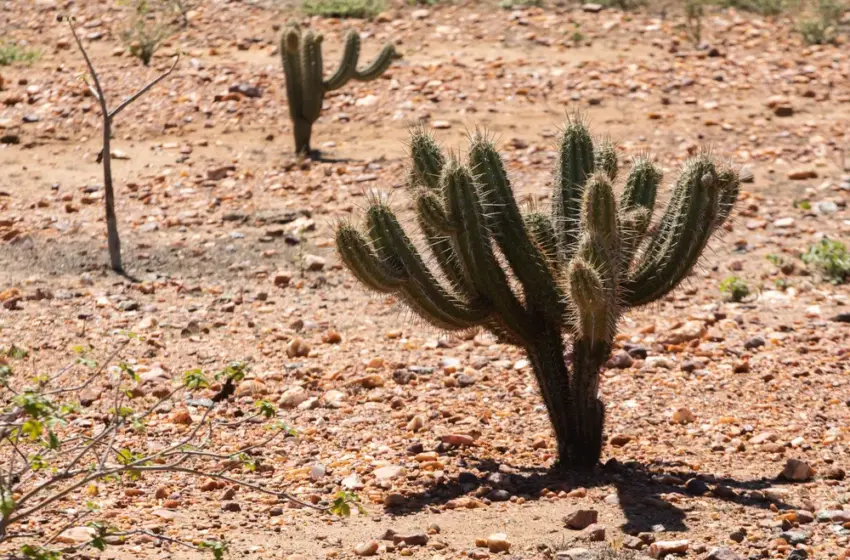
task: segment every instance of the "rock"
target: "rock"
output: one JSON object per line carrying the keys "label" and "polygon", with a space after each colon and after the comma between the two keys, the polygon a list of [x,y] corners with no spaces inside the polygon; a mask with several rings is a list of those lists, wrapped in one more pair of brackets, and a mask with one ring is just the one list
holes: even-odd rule
{"label": "rock", "polygon": [[804,531],[791,530],[789,531],[785,531],[780,534],[780,537],[790,544],[794,545],[799,544],[804,544],[810,539],[810,535]]}
{"label": "rock", "polygon": [[555,556],[555,560],[592,560],[596,557],[591,551],[585,548],[572,548],[570,549],[558,551]]}
{"label": "rock", "polygon": [[790,458],[787,461],[781,475],[785,479],[791,481],[802,482],[807,481],[812,479],[814,475],[814,470],[808,463],[796,459]]}
{"label": "rock", "polygon": [[423,20],[429,17],[431,12],[427,9],[418,9],[411,12],[412,19],[419,20]]}
{"label": "rock", "polygon": [[373,540],[360,543],[354,547],[354,551],[355,555],[362,557],[373,556],[377,554],[379,547],[378,541]]}
{"label": "rock", "polygon": [[574,530],[582,530],[595,523],[598,521],[598,513],[596,510],[588,509],[580,509],[572,512],[564,517],[564,522],[567,527]]}
{"label": "rock", "polygon": [[844,480],[846,474],[844,470],[838,467],[831,467],[824,475],[825,478],[835,480]]}
{"label": "rock", "polygon": [[603,9],[603,5],[598,3],[586,3],[582,5],[582,10],[589,13],[599,13]]}
{"label": "rock", "polygon": [[311,471],[310,476],[313,481],[318,481],[324,478],[326,474],[327,470],[325,466],[320,463],[316,463],[311,467]]}
{"label": "rock", "polygon": [[705,324],[701,321],[687,321],[686,323],[669,333],[666,337],[660,341],[664,344],[677,345],[697,339],[702,338],[706,333],[706,329]]}
{"label": "rock", "polygon": [[746,529],[739,529],[729,535],[729,539],[737,543],[742,543],[746,537]]}
{"label": "rock", "polygon": [[96,530],[91,527],[80,526],[66,529],[55,539],[57,543],[68,544],[82,544],[91,541],[96,535]]}
{"label": "rock", "polygon": [[462,388],[466,388],[472,386],[476,383],[476,379],[472,376],[467,374],[461,374],[457,376],[457,381],[458,385]]}
{"label": "rock", "polygon": [[280,287],[284,287],[288,286],[292,278],[292,274],[288,272],[284,271],[280,271],[275,274],[273,278],[273,282],[274,286]]}
{"label": "rock", "polygon": [[171,422],[175,424],[186,425],[192,424],[192,420],[191,416],[188,411],[182,410],[174,413],[171,417]]}
{"label": "rock", "polygon": [[497,553],[510,551],[511,543],[508,539],[506,534],[502,533],[494,533],[489,536],[486,541],[488,550],[492,553]]}
{"label": "rock", "polygon": [[802,549],[796,549],[791,552],[787,558],[787,560],[804,560],[808,558],[808,554],[806,550]]}
{"label": "rock", "polygon": [[687,407],[682,407],[677,409],[672,413],[671,418],[671,422],[678,424],[687,424],[692,423],[696,421],[696,417]]}
{"label": "rock", "polygon": [[790,217],[786,217],[777,219],[773,222],[773,226],[780,229],[785,229],[790,228],[794,226],[795,222],[794,218]]}
{"label": "rock", "polygon": [[408,431],[417,432],[423,428],[425,424],[425,418],[421,415],[415,415],[408,423],[407,427]]}
{"label": "rock", "polygon": [[765,346],[765,340],[761,337],[757,336],[749,339],[744,343],[744,349],[751,350]]}
{"label": "rock", "polygon": [[413,534],[400,535],[396,535],[391,539],[396,544],[404,543],[409,546],[426,546],[429,541],[429,536],[425,533],[411,533]]}
{"label": "rock", "polygon": [[651,544],[649,548],[649,553],[652,558],[661,558],[669,554],[683,554],[687,552],[689,547],[689,540],[678,540],[676,541],[657,541]]}
{"label": "rock", "polygon": [[404,467],[392,465],[380,467],[372,472],[378,482],[387,482],[399,477],[406,475],[406,470]]}
{"label": "rock", "polygon": [[709,487],[704,481],[694,478],[687,480],[685,488],[688,493],[699,496],[703,495],[709,491]]}
{"label": "rock", "polygon": [[825,510],[818,512],[817,517],[818,521],[822,522],[845,523],[850,523],[850,511],[838,510]]}
{"label": "rock", "polygon": [[240,503],[230,501],[222,503],[221,508],[223,511],[232,512],[240,512],[241,508]]}
{"label": "rock", "polygon": [[307,254],[305,258],[305,266],[308,271],[319,271],[323,270],[326,264],[326,259],[317,255]]}
{"label": "rock", "polygon": [[613,354],[606,364],[606,367],[610,369],[626,369],[632,366],[634,361],[630,354],[624,350],[619,350]]}
{"label": "rock", "polygon": [[595,523],[590,525],[582,531],[581,538],[593,542],[603,542],[606,538],[606,525]]}
{"label": "rock", "polygon": [[440,441],[446,445],[459,446],[474,446],[475,444],[474,440],[471,436],[462,434],[449,434],[440,437]]}
{"label": "rock", "polygon": [[229,91],[231,93],[238,93],[246,97],[251,98],[260,98],[262,95],[261,91],[258,87],[247,84],[238,84],[230,86]]}
{"label": "rock", "polygon": [[374,374],[376,375],[368,375],[361,378],[355,382],[360,385],[366,389],[372,389],[376,388],[383,387],[385,383],[384,379],[380,375]]}
{"label": "rock", "polygon": [[641,360],[645,360],[648,355],[647,349],[643,346],[639,345],[626,344],[623,349],[626,350],[632,358]]}
{"label": "rock", "polygon": [[812,168],[798,168],[787,171],[787,178],[791,180],[805,180],[817,178],[818,174],[816,170]]}
{"label": "rock", "polygon": [[629,443],[633,439],[629,436],[624,434],[614,434],[609,440],[609,444],[614,447],[622,447]]}
{"label": "rock", "polygon": [[397,493],[390,493],[385,497],[384,502],[384,506],[390,509],[403,507],[407,504],[407,500],[404,495]]}
{"label": "rock", "polygon": [[344,392],[337,390],[329,390],[322,396],[321,400],[323,405],[328,408],[340,408],[342,405],[346,395]]}
{"label": "rock", "polygon": [[358,477],[356,473],[352,473],[341,480],[342,487],[349,490],[361,490],[364,486]]}
{"label": "rock", "polygon": [[795,520],[800,524],[808,524],[813,522],[815,518],[813,514],[809,511],[805,510],[797,510],[795,513]]}
{"label": "rock", "polygon": [[487,496],[487,498],[494,502],[502,502],[509,501],[511,497],[511,493],[506,490],[502,489],[495,489],[490,492]]}
{"label": "rock", "polygon": [[278,401],[278,403],[281,407],[289,409],[294,408],[298,406],[309,398],[307,390],[300,386],[296,386],[287,390],[283,393]]}
{"label": "rock", "polygon": [[437,120],[432,123],[432,127],[435,129],[447,129],[451,128],[451,124],[449,121],[441,120]]}
{"label": "rock", "polygon": [[743,558],[739,555],[730,549],[723,547],[715,548],[710,551],[704,560],[743,560]]}
{"label": "rock", "polygon": [[309,344],[297,337],[295,337],[288,343],[286,351],[288,358],[305,357],[309,355],[311,348]]}

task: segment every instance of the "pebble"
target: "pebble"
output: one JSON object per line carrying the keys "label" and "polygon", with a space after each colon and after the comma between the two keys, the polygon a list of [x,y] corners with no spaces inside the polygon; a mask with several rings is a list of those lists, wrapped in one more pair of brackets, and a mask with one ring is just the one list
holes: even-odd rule
{"label": "pebble", "polygon": [[311,350],[310,345],[298,337],[294,337],[288,344],[286,350],[287,356],[290,358],[303,357],[307,357]]}
{"label": "pebble", "polygon": [[389,465],[387,466],[379,467],[372,472],[378,482],[386,482],[405,475],[406,474],[406,470],[403,466]]}
{"label": "pebble", "polygon": [[396,545],[403,543],[409,546],[426,546],[429,541],[429,536],[425,533],[413,533],[405,535],[394,535],[392,539]]}
{"label": "pebble", "polygon": [[555,556],[555,560],[594,560],[595,556],[591,551],[585,548],[570,548],[570,549],[558,551]]}
{"label": "pebble", "polygon": [[744,346],[746,350],[751,350],[765,346],[765,340],[761,337],[757,336],[749,339],[745,342]]}
{"label": "pebble", "polygon": [[609,444],[614,447],[622,447],[629,443],[632,439],[632,437],[624,434],[614,434],[609,440]]}
{"label": "pebble", "polygon": [[619,350],[613,354],[605,366],[610,369],[626,369],[632,366],[634,362],[634,360],[628,352],[624,350]]}
{"label": "pebble", "polygon": [[416,415],[408,422],[407,429],[408,431],[417,432],[422,429],[425,425],[425,418],[421,415]]}
{"label": "pebble", "polygon": [[511,543],[508,539],[507,535],[503,533],[494,533],[489,536],[486,542],[488,550],[492,553],[508,552],[511,547]]}
{"label": "pebble", "polygon": [[432,126],[435,129],[447,129],[451,128],[451,124],[449,121],[441,120],[435,120],[437,121],[433,121]]}
{"label": "pebble", "polygon": [[317,255],[307,254],[305,258],[305,266],[307,270],[312,272],[319,271],[323,270],[326,264],[326,259]]}
{"label": "pebble", "polygon": [[806,462],[791,458],[789,458],[786,463],[781,475],[785,479],[790,481],[801,482],[807,481],[812,479],[814,475],[814,469]]}
{"label": "pebble", "polygon": [[743,560],[743,557],[742,557],[732,550],[724,547],[712,549],[705,558],[705,560]]}
{"label": "pebble", "polygon": [[689,540],[677,540],[675,541],[657,541],[651,544],[649,548],[649,553],[652,558],[661,558],[669,554],[683,554],[687,552],[689,547]]}
{"label": "pebble", "polygon": [[702,321],[688,321],[674,330],[662,339],[662,343],[672,345],[677,345],[697,339],[702,338],[707,332],[705,325]]}
{"label": "pebble", "polygon": [[687,424],[692,423],[696,421],[696,417],[692,411],[685,407],[682,407],[677,409],[672,413],[671,418],[671,422],[678,424]]}
{"label": "pebble", "polygon": [[696,478],[692,478],[687,481],[685,485],[686,491],[691,494],[699,496],[705,494],[709,491],[709,487],[705,482],[701,480]]}
{"label": "pebble", "polygon": [[581,538],[593,542],[605,542],[607,529],[605,525],[594,523],[585,528],[582,532]]}
{"label": "pebble", "polygon": [[580,509],[572,512],[564,517],[564,524],[569,528],[575,530],[582,530],[593,524],[597,523],[598,519],[598,511],[590,509]]}
{"label": "pebble", "polygon": [[377,554],[379,547],[379,543],[373,539],[369,541],[363,542],[358,544],[354,547],[354,551],[355,555],[362,557],[373,556]]}
{"label": "pebble", "polygon": [[788,171],[787,178],[791,180],[802,180],[813,179],[818,177],[817,171],[811,168],[796,168]]}

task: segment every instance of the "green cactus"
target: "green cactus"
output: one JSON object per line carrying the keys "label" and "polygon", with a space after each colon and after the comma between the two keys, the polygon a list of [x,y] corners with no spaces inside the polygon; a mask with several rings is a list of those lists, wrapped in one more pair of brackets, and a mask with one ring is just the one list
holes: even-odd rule
{"label": "green cactus", "polygon": [[444,155],[431,137],[422,131],[414,134],[411,146],[412,163],[409,184],[419,224],[436,265],[429,269],[387,203],[374,199],[366,213],[365,231],[347,223],[340,226],[335,240],[343,262],[359,280],[375,291],[396,294],[417,314],[440,329],[461,330],[482,327],[494,333],[500,341],[521,347],[527,352],[556,435],[560,467],[590,467],[600,459],[605,408],[598,396],[599,373],[611,352],[619,318],[626,310],[656,301],[674,289],[692,270],[709,240],[729,216],[738,194],[740,182],[733,169],[715,164],[707,153],[685,162],[668,204],[655,225],[651,223],[662,172],[646,158],[635,159],[618,201],[612,185],[618,169],[616,148],[607,140],[595,145],[585,124],[576,118],[568,122],[561,141],[551,216],[537,211],[521,213],[500,157],[492,143],[479,134],[473,137],[466,165]]}
{"label": "green cactus", "polygon": [[379,55],[372,63],[362,70],[357,69],[360,51],[360,37],[356,31],[350,30],[346,37],[344,50],[340,66],[327,80],[323,78],[322,42],[324,36],[308,31],[302,35],[298,26],[290,24],[282,34],[280,49],[286,83],[286,90],[294,136],[296,153],[309,156],[312,125],[320,116],[326,92],[342,88],[351,79],[364,82],[374,80],[384,73],[397,54],[392,44],[385,45]]}

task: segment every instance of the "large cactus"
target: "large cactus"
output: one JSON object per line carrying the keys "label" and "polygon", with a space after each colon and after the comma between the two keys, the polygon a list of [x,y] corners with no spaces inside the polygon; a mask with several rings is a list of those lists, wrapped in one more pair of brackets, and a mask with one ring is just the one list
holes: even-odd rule
{"label": "large cactus", "polygon": [[[366,212],[366,227],[363,231],[350,224],[340,225],[335,238],[343,262],[365,286],[378,292],[394,294],[425,320],[442,329],[457,330],[485,327],[502,341],[526,349],[557,438],[560,467],[584,467],[596,464],[601,454],[604,407],[598,396],[598,375],[611,350],[619,317],[625,310],[658,300],[673,290],[694,266],[711,237],[730,214],[739,190],[739,178],[731,168],[716,165],[706,153],[684,163],[667,207],[654,225],[651,219],[663,173],[645,157],[635,160],[618,201],[612,188],[618,173],[617,151],[609,141],[594,143],[585,125],[578,118],[568,122],[561,141],[551,214],[520,211],[501,159],[492,143],[478,134],[472,139],[467,166],[442,154],[430,135],[415,132],[412,141],[412,167],[409,183],[420,228],[436,265],[430,268],[385,202],[373,200]],[[569,353],[564,335],[573,338]]]}
{"label": "large cactus", "polygon": [[340,65],[330,78],[325,80],[323,76],[322,44],[323,36],[308,30],[303,36],[297,25],[288,25],[282,36],[280,49],[285,77],[290,116],[292,121],[296,153],[304,155],[310,155],[310,142],[313,123],[319,118],[326,92],[342,88],[349,80],[368,81],[374,80],[386,71],[396,54],[394,47],[390,44],[385,45],[379,55],[372,63],[362,70],[357,69],[360,51],[360,37],[356,31],[349,31],[346,37],[344,51]]}

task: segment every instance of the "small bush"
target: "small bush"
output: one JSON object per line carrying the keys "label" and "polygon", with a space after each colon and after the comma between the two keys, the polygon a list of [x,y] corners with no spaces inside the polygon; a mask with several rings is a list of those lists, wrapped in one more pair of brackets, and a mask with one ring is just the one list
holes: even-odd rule
{"label": "small bush", "polygon": [[787,10],[791,7],[789,0],[726,0],[725,6],[759,14],[765,16],[775,16],[779,15]]}
{"label": "small bush", "polygon": [[689,37],[695,44],[699,44],[702,40],[702,19],[704,15],[704,10],[705,0],[685,0],[686,27]]}
{"label": "small bush", "polygon": [[386,4],[385,0],[305,0],[302,5],[302,9],[307,15],[314,16],[341,18],[352,18],[365,19],[372,18],[386,9]]}
{"label": "small bush", "polygon": [[832,43],[836,40],[837,30],[843,14],[847,7],[842,0],[817,0],[816,4],[806,17],[797,22],[797,29],[806,43],[811,45]]}
{"label": "small bush", "polygon": [[542,6],[542,0],[500,0],[499,6],[504,9],[528,8],[529,7],[538,7]]}
{"label": "small bush", "polygon": [[750,295],[750,288],[744,280],[736,276],[730,276],[722,281],[719,288],[721,293],[725,295],[731,302],[740,302]]}
{"label": "small bush", "polygon": [[177,31],[171,20],[174,14],[167,5],[158,3],[151,0],[134,0],[131,4],[133,13],[130,25],[122,34],[122,38],[128,48],[131,55],[139,59],[145,66],[149,66],[155,53],[163,43]]}
{"label": "small bush", "polygon": [[844,243],[824,238],[818,243],[810,246],[807,252],[802,255],[802,260],[809,266],[820,272],[826,279],[837,284],[842,283],[850,279],[850,253]]}
{"label": "small bush", "polygon": [[40,51],[31,49],[23,48],[14,43],[2,43],[0,46],[0,66],[8,66],[14,63],[31,63],[38,59],[41,55]]}

